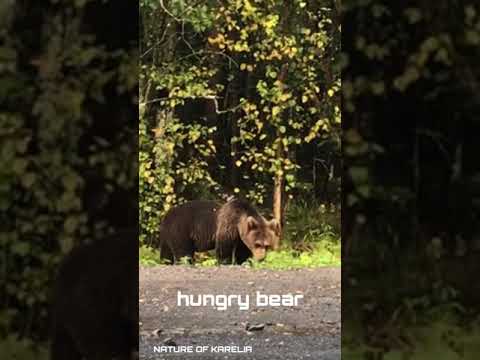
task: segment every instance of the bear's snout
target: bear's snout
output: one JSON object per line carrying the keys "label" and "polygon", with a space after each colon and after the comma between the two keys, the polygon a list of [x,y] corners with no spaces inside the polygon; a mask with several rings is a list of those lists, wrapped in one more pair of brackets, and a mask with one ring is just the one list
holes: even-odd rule
{"label": "bear's snout", "polygon": [[254,249],[253,254],[253,258],[257,261],[261,261],[265,259],[266,255],[266,249],[261,247],[258,247]]}

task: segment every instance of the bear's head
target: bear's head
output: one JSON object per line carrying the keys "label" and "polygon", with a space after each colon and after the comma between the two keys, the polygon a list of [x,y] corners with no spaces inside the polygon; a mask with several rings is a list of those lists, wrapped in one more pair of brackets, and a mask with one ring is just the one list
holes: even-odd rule
{"label": "bear's head", "polygon": [[267,221],[262,217],[258,218],[251,216],[247,216],[241,220],[238,226],[241,239],[251,252],[255,260],[260,261],[266,257],[267,251],[278,248],[279,238],[279,234],[276,220]]}

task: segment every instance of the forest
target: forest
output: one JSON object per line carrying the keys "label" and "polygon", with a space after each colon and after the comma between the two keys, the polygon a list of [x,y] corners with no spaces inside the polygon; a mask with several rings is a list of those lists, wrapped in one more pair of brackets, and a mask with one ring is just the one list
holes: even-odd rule
{"label": "forest", "polygon": [[[199,1],[195,2],[142,0],[140,4],[139,167],[139,219],[142,244],[154,244],[162,215],[173,206],[188,200],[203,199],[225,200],[231,196],[247,199],[262,209],[266,217],[273,217],[283,225],[283,245],[296,251],[293,255],[323,248],[316,261],[305,259],[308,263],[339,262],[341,197],[341,110],[340,55],[341,31],[338,2],[330,1],[309,2],[255,1]],[[145,247],[142,257],[147,262],[156,258]],[[330,253],[329,260],[322,253]]]}
{"label": "forest", "polygon": [[477,133],[480,129],[479,72],[480,16],[478,3],[473,1],[406,2],[398,4],[368,1],[344,1],[342,15],[342,51],[348,58],[342,72],[343,177],[342,182],[342,356],[348,359],[477,359],[480,342],[479,311],[480,290],[477,279],[480,261],[480,168]]}

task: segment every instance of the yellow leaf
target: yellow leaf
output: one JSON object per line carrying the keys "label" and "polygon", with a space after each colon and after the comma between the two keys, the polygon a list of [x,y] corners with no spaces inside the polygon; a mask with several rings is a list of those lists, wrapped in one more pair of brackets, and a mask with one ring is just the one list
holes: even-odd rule
{"label": "yellow leaf", "polygon": [[275,105],[272,109],[272,115],[273,117],[277,116],[280,112],[281,111],[280,107],[276,106]]}
{"label": "yellow leaf", "polygon": [[245,10],[247,14],[254,13],[256,10],[257,9],[253,6],[252,5],[248,0],[245,0],[244,3]]}

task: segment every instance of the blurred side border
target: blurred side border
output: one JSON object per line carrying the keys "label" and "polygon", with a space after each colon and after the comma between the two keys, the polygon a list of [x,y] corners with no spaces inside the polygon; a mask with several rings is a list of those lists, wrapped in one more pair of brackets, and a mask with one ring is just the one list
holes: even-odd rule
{"label": "blurred side border", "polygon": [[[47,358],[51,332],[53,287],[65,255],[85,246],[94,246],[118,233],[128,233],[132,242],[133,276],[125,276],[131,289],[125,303],[138,303],[138,3],[129,1],[38,1],[3,1],[0,10],[1,22],[0,41],[0,197],[0,352],[4,358]],[[97,246],[106,258],[115,258],[116,245],[113,241],[111,247]],[[79,266],[72,276],[72,283],[86,281],[80,274],[93,271]]]}

